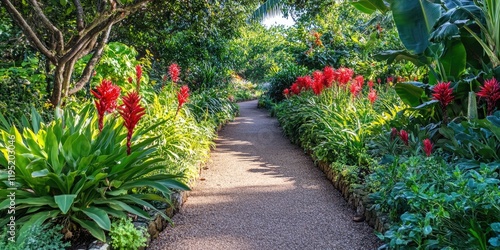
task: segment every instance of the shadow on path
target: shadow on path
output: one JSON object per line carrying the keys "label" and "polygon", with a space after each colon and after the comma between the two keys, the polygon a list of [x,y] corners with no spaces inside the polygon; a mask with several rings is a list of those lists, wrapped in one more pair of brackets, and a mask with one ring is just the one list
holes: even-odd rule
{"label": "shadow on path", "polygon": [[257,109],[256,101],[240,103],[240,116],[220,131],[216,149],[212,153],[208,168],[201,173],[203,178],[191,193],[181,212],[174,217],[175,227],[166,229],[151,245],[150,249],[344,249],[376,249],[381,244],[374,235],[373,230],[365,223],[356,223],[351,220],[354,213],[321,171],[315,167],[310,158],[304,154],[302,149],[292,144],[283,136],[276,119],[270,118],[266,111]]}

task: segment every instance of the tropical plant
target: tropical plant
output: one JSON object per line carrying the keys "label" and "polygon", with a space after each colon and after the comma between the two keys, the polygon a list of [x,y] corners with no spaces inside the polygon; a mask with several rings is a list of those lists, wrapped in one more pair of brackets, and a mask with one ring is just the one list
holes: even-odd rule
{"label": "tropical plant", "polygon": [[0,239],[0,248],[7,250],[44,250],[65,249],[70,246],[70,242],[63,242],[64,235],[61,233],[62,227],[61,225],[53,225],[51,222],[40,225],[34,225],[30,228],[20,235],[16,235],[16,241],[5,241],[4,233],[1,234]]}
{"label": "tropical plant", "polygon": [[[160,201],[167,202],[172,188],[185,190],[189,188],[175,179],[179,176],[164,174],[148,175],[164,167],[164,159],[157,154],[154,142],[157,138],[148,136],[147,132],[162,124],[161,122],[137,130],[133,137],[134,142],[128,155],[126,141],[127,133],[123,132],[123,124],[117,119],[110,119],[99,133],[95,112],[90,104],[85,106],[78,113],[68,109],[56,120],[46,125],[38,120],[34,120],[31,128],[24,128],[20,133],[16,127],[0,131],[2,137],[0,161],[2,182],[0,192],[5,197],[10,192],[8,188],[16,188],[16,223],[21,226],[19,232],[22,233],[34,225],[39,225],[50,218],[54,218],[63,225],[67,233],[83,228],[89,231],[93,236],[102,241],[106,240],[104,232],[110,230],[111,223],[109,217],[125,217],[128,212],[144,218],[149,218],[148,212],[143,211],[142,206],[159,212],[166,218],[165,214],[155,208],[149,201]],[[15,155],[15,180],[9,179],[7,166],[9,166],[9,155]],[[137,192],[148,187],[160,191],[162,195]],[[4,199],[0,204],[0,210],[5,214],[10,200]],[[8,222],[3,219],[0,225],[4,225]]]}

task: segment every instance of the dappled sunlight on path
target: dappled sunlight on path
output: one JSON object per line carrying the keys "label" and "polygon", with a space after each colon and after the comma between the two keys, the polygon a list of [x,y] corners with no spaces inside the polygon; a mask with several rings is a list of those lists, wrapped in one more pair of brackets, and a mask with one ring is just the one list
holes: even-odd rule
{"label": "dappled sunlight on path", "polygon": [[320,170],[316,168],[310,158],[297,146],[290,144],[289,140],[283,136],[276,120],[272,118],[263,110],[257,110],[255,101],[241,103],[240,117],[227,125],[220,132],[216,148],[206,169],[201,174],[203,180],[195,187],[180,213],[174,216],[175,227],[166,229],[151,245],[150,249],[375,249],[380,245],[368,224],[352,222],[353,212]]}

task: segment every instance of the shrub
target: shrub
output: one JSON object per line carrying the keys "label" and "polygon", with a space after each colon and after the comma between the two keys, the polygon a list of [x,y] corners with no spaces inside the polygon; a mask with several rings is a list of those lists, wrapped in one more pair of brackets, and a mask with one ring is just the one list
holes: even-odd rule
{"label": "shrub", "polygon": [[132,222],[130,218],[120,218],[112,223],[110,233],[111,240],[111,244],[114,249],[125,250],[133,250],[138,249],[146,246],[147,239],[149,236],[145,228],[137,229]]}
{"label": "shrub", "polygon": [[16,241],[14,242],[8,240],[5,233],[1,234],[0,239],[0,249],[9,250],[57,250],[64,249],[70,246],[70,242],[62,242],[63,235],[61,234],[62,226],[58,225],[55,226],[51,223],[47,223],[40,225],[34,225],[25,231],[20,233],[17,237]]}

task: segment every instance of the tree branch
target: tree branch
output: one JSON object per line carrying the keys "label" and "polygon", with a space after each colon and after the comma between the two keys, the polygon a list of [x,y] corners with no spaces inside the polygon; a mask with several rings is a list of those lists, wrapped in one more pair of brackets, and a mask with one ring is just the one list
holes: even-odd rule
{"label": "tree branch", "polygon": [[32,30],[30,26],[12,3],[8,0],[1,0],[4,5],[9,13],[10,13],[12,17],[19,25],[28,39],[32,44],[34,46],[43,54],[53,63],[57,63],[54,53],[49,50],[42,42],[38,37],[36,33]]}
{"label": "tree branch", "polygon": [[85,68],[79,81],[75,84],[74,88],[69,91],[70,95],[74,94],[83,88],[88,81],[89,81],[95,67],[101,58],[104,48],[105,44],[106,46],[111,31],[112,25],[108,25],[106,32],[104,33],[101,41],[98,45],[92,57],[87,64]]}
{"label": "tree branch", "polygon": [[74,0],[74,3],[76,7],[77,21],[77,29],[79,32],[82,31],[85,27],[83,15],[84,17],[84,14],[83,10],[80,0]]}
{"label": "tree branch", "polygon": [[35,12],[40,18],[42,23],[50,30],[56,35],[57,39],[56,48],[56,52],[63,53],[64,47],[64,40],[62,32],[46,17],[36,0],[30,0],[32,6],[35,11]]}

